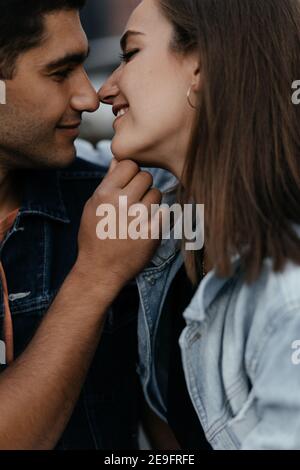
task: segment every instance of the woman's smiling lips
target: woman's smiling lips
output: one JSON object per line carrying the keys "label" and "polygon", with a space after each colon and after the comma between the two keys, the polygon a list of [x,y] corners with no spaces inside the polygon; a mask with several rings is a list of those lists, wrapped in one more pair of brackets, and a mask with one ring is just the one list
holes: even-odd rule
{"label": "woman's smiling lips", "polygon": [[120,104],[118,105],[114,105],[112,109],[113,113],[116,117],[116,118],[113,125],[127,113],[129,109],[129,105],[127,104]]}

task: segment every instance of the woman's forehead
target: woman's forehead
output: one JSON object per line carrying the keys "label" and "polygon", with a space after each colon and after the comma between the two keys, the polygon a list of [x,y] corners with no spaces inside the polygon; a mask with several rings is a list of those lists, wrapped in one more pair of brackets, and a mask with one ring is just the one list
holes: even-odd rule
{"label": "woman's forehead", "polygon": [[145,33],[150,32],[156,29],[160,23],[164,23],[168,24],[167,19],[163,15],[159,7],[158,0],[143,0],[135,9],[132,13],[126,25],[126,29],[134,30]]}

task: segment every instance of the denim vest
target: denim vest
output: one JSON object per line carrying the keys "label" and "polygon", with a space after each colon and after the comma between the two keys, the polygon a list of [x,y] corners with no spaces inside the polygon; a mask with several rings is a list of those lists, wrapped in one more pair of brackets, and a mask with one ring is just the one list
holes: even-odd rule
{"label": "denim vest", "polygon": [[[238,258],[235,262],[234,276],[222,280],[213,271],[203,280],[184,314],[187,325],[180,338],[184,371],[190,397],[207,439],[214,449],[224,450],[229,449],[300,449],[300,267],[288,262],[283,272],[275,274],[271,260],[265,260],[259,279],[250,285],[245,283],[241,267]],[[162,391],[164,387],[164,379],[157,381],[158,376],[167,379],[167,371],[159,371],[164,366],[156,359],[155,346],[162,324],[163,300],[165,296],[160,290],[168,288],[180,261],[169,252],[170,257],[147,277],[142,273],[139,281],[145,306],[139,317],[141,376],[145,393],[149,403],[163,419],[166,415],[166,404],[162,402]],[[154,274],[155,292],[148,286]],[[157,279],[163,284],[158,289]]]}
{"label": "denim vest", "polygon": [[[22,353],[30,341],[75,261],[77,256],[77,235],[84,204],[94,191],[107,170],[78,159],[70,168],[59,171],[21,171],[18,178],[23,188],[23,203],[14,225],[1,245],[0,252],[8,283],[10,307],[13,320],[15,351],[16,358]],[[137,436],[139,412],[140,387],[136,371],[137,357],[137,325],[138,293],[135,283],[130,283],[120,294],[109,311],[100,343],[98,347],[80,396],[69,423],[58,444],[58,449],[134,449],[138,447]],[[3,315],[3,290],[1,285],[0,294],[0,331],[2,331]],[[80,292],[77,300],[80,304]]]}
{"label": "denim vest", "polygon": [[[166,420],[166,405],[161,392],[161,388],[165,389],[167,378],[167,371],[162,371],[161,364],[156,364],[155,359],[157,349],[160,347],[159,340],[159,331],[163,328],[161,320],[167,307],[165,303],[169,290],[174,279],[183,264],[183,258],[181,252],[181,241],[174,239],[173,229],[170,234],[170,239],[163,240],[149,266],[145,268],[143,272],[138,275],[136,279],[140,298],[140,303],[138,317],[138,338],[139,360],[138,371],[142,385],[143,391],[148,404],[161,419]],[[160,174],[159,187],[166,191],[162,202],[171,206],[176,200],[176,190],[170,191],[167,189],[173,186],[174,181],[170,175],[162,173]],[[162,375],[162,387],[158,385],[159,380],[158,375]]]}
{"label": "denim vest", "polygon": [[139,358],[138,372],[142,383],[144,394],[149,405],[161,418],[165,420],[166,412],[166,405],[163,401],[157,381],[157,369],[160,366],[155,364],[154,358],[157,345],[158,329],[168,291],[178,271],[183,263],[182,257],[176,246],[172,242],[167,242],[160,247],[160,249],[151,263],[153,264],[142,272],[137,279],[137,283],[141,300],[138,317]]}

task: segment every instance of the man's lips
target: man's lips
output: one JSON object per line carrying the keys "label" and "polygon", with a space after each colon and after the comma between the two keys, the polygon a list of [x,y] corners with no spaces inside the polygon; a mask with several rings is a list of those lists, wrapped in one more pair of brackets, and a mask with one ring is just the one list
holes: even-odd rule
{"label": "man's lips", "polygon": [[79,128],[80,124],[81,126],[81,121],[78,122],[69,124],[58,125],[57,128],[60,129],[75,129]]}
{"label": "man's lips", "polygon": [[61,135],[71,138],[73,138],[73,139],[78,137],[80,133],[80,129],[81,121],[77,122],[68,124],[59,125],[56,127],[57,131],[61,132],[62,133]]}

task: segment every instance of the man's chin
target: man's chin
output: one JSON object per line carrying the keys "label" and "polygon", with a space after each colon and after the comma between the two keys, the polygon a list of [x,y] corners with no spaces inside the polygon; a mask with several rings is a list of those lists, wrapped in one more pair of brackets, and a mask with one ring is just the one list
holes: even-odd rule
{"label": "man's chin", "polygon": [[76,151],[75,146],[71,146],[73,147],[67,150],[63,149],[57,150],[52,153],[48,152],[41,153],[41,158],[31,158],[28,166],[32,169],[38,169],[42,170],[53,169],[61,169],[66,168],[72,164],[76,158]]}
{"label": "man's chin", "polygon": [[48,168],[65,168],[72,164],[76,157],[76,150],[74,142],[63,145],[58,145],[53,152],[52,155],[49,153],[45,163]]}
{"label": "man's chin", "polygon": [[72,153],[59,156],[60,157],[54,160],[56,161],[51,162],[50,160],[50,164],[53,163],[51,166],[54,168],[65,168],[69,166],[73,163],[76,158],[76,151],[74,146],[74,149]]}

